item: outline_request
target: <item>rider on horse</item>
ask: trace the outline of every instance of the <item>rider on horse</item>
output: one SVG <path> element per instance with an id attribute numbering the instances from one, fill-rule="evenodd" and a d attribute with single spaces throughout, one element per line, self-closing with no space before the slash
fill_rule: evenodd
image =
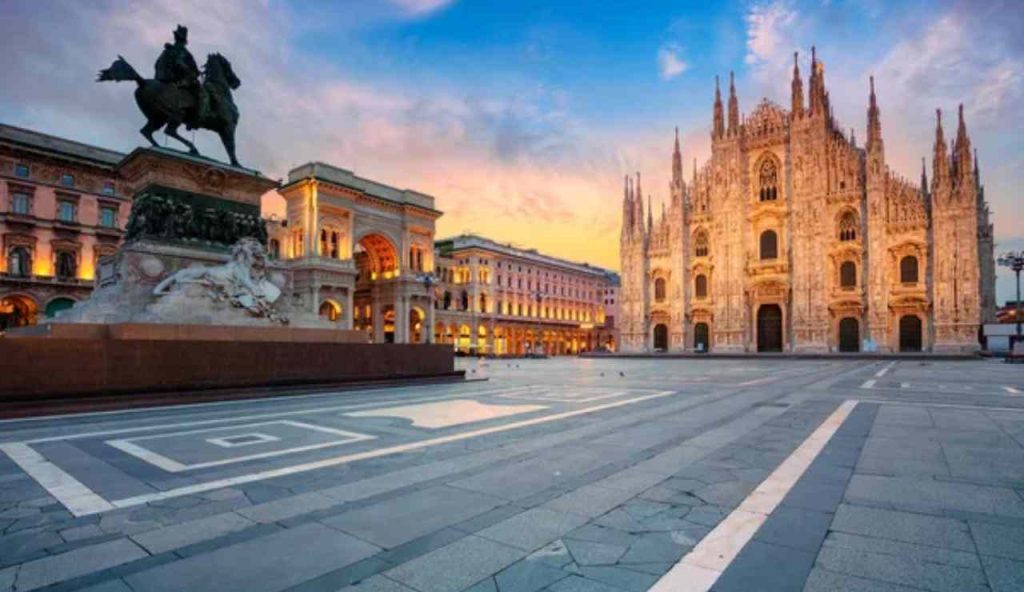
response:
<path id="1" fill-rule="evenodd" d="M 175 86 L 185 94 L 178 106 L 189 113 L 186 123 L 187 129 L 195 129 L 209 111 L 208 96 L 199 81 L 200 71 L 195 60 L 187 48 L 188 29 L 180 24 L 173 33 L 174 43 L 165 44 L 164 49 L 155 65 L 155 80 Z"/>

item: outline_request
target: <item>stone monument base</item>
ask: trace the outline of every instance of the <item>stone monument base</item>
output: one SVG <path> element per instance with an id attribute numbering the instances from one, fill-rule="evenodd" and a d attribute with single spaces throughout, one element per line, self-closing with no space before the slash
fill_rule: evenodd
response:
<path id="1" fill-rule="evenodd" d="M 0 339 L 0 402 L 41 400 L 46 398 L 291 385 L 304 385 L 457 376 L 450 346 L 426 344 L 368 344 L 362 332 L 321 329 L 139 324 L 49 324 L 17 330 Z"/>

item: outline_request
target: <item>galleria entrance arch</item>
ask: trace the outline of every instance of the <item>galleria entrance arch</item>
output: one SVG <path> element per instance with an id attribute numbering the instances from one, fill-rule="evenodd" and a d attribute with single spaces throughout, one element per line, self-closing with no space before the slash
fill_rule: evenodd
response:
<path id="1" fill-rule="evenodd" d="M 433 248 L 435 223 L 442 213 L 435 209 L 433 196 L 406 189 L 399 189 L 357 176 L 350 171 L 322 163 L 308 163 L 290 171 L 288 181 L 279 191 L 286 201 L 287 220 L 268 224 L 270 239 L 279 246 L 281 259 L 293 270 L 295 292 L 311 312 L 319 312 L 336 323 L 339 328 L 362 330 L 372 342 L 428 342 L 429 328 L 435 327 L 434 308 L 435 293 L 427 287 L 425 276 L 434 272 Z M 333 302 L 336 306 L 320 308 L 325 301 Z"/>

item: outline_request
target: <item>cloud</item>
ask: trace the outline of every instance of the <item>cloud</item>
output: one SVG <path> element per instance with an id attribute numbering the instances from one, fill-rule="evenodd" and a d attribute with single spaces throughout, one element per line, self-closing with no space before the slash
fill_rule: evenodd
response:
<path id="1" fill-rule="evenodd" d="M 745 18 L 747 29 L 746 53 L 745 60 L 748 65 L 771 64 L 788 58 L 791 45 L 791 29 L 797 20 L 798 12 L 783 0 L 777 0 L 773 2 L 754 4 L 748 12 Z"/>
<path id="2" fill-rule="evenodd" d="M 421 16 L 433 13 L 443 9 L 453 3 L 453 0 L 388 0 L 411 16 Z"/>
<path id="3" fill-rule="evenodd" d="M 674 43 L 667 43 L 659 49 L 657 57 L 660 75 L 663 80 L 669 80 L 683 73 L 689 68 L 689 64 L 683 59 L 681 47 Z"/>

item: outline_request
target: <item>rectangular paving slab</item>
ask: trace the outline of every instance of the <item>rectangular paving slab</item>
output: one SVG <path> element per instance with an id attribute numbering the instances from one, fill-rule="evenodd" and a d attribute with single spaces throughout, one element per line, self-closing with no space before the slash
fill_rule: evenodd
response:
<path id="1" fill-rule="evenodd" d="M 275 592 L 317 577 L 375 554 L 379 549 L 365 542 L 317 523 L 311 523 L 164 565 L 129 576 L 125 579 L 135 592 L 173 592 L 187 590 L 191 592 L 237 590 L 252 592 Z"/>

